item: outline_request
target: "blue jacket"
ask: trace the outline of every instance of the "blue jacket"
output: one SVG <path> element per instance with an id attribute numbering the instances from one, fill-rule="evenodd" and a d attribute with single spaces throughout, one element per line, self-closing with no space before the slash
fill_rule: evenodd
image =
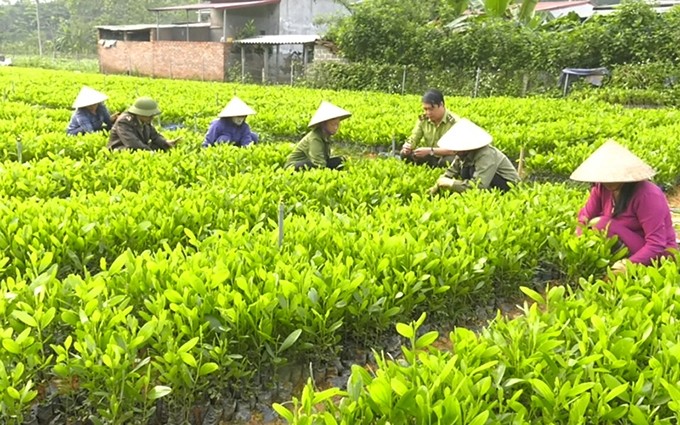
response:
<path id="1" fill-rule="evenodd" d="M 66 131 L 68 135 L 76 135 L 95 132 L 105 129 L 111 130 L 112 125 L 111 118 L 108 109 L 102 104 L 98 105 L 95 115 L 85 108 L 79 108 L 73 113 L 69 124 Z"/>
<path id="2" fill-rule="evenodd" d="M 236 146 L 243 147 L 259 141 L 259 137 L 256 133 L 252 132 L 249 126 L 245 121 L 242 125 L 237 125 L 229 118 L 218 118 L 211 123 L 202 146 L 207 147 L 222 143 L 230 143 Z"/>

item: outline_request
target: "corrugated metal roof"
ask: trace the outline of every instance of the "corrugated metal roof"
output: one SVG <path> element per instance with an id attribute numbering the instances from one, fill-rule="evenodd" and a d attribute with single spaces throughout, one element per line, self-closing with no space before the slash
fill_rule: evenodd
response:
<path id="1" fill-rule="evenodd" d="M 234 42 L 238 44 L 255 45 L 292 45 L 314 43 L 321 38 L 317 35 L 265 35 L 246 39 L 237 40 Z"/>
<path id="2" fill-rule="evenodd" d="M 244 1 L 224 3 L 203 3 L 184 5 L 162 7 L 150 8 L 146 10 L 153 11 L 167 11 L 190 10 L 219 9 L 237 9 L 262 6 L 273 4 L 278 4 L 281 0 L 247 0 L 249 1 Z"/>
<path id="3" fill-rule="evenodd" d="M 109 25 L 97 26 L 96 28 L 109 31 L 140 31 L 154 29 L 159 28 L 163 29 L 168 28 L 184 28 L 188 27 L 192 28 L 203 27 L 210 27 L 210 23 L 189 23 L 187 24 L 163 24 L 159 25 L 153 24 L 143 24 L 121 25 Z"/>
<path id="4" fill-rule="evenodd" d="M 535 7 L 534 11 L 546 11 L 558 9 L 567 8 L 589 4 L 591 1 L 585 0 L 583 1 L 554 1 L 538 2 Z"/>

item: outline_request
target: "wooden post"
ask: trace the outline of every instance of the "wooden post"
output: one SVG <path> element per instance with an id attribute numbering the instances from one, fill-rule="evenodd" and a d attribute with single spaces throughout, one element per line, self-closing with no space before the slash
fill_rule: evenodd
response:
<path id="1" fill-rule="evenodd" d="M 526 178 L 525 177 L 524 165 L 525 159 L 525 149 L 523 145 L 520 150 L 520 154 L 518 162 L 518 169 L 517 169 L 519 177 L 522 179 Z"/>
<path id="2" fill-rule="evenodd" d="M 190 30 L 189 23 L 189 13 L 188 9 L 184 12 L 186 12 L 186 41 L 188 42 L 190 41 L 190 37 L 189 30 Z"/>
<path id="3" fill-rule="evenodd" d="M 263 83 L 267 82 L 269 69 L 268 70 L 269 64 L 269 48 L 265 44 L 264 49 L 264 60 L 262 76 L 262 83 Z"/>
<path id="4" fill-rule="evenodd" d="M 281 248 L 283 244 L 284 238 L 284 218 L 285 208 L 284 204 L 282 200 L 280 200 L 278 211 L 278 247 Z"/>
<path id="5" fill-rule="evenodd" d="M 279 81 L 279 58 L 280 46 L 278 45 L 276 45 L 276 49 L 275 50 L 276 54 L 275 61 L 275 82 L 278 83 Z"/>
<path id="6" fill-rule="evenodd" d="M 241 43 L 240 47 L 241 51 L 241 82 L 243 83 L 245 80 L 245 51 L 243 46 Z"/>
<path id="7" fill-rule="evenodd" d="M 223 9 L 223 38 L 224 42 L 226 42 L 227 34 L 227 25 L 226 27 L 227 21 L 227 16 L 226 9 L 227 8 Z"/>

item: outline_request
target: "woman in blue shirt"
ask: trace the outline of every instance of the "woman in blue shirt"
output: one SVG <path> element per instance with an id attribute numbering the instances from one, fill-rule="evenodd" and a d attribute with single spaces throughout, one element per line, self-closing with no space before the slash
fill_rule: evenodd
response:
<path id="1" fill-rule="evenodd" d="M 84 86 L 74 102 L 73 107 L 75 110 L 71 117 L 71 119 L 66 131 L 68 135 L 76 135 L 101 131 L 105 129 L 110 130 L 112 126 L 112 122 L 110 114 L 103 102 L 109 98 L 106 95 L 89 87 Z"/>
<path id="2" fill-rule="evenodd" d="M 259 135 L 253 132 L 245 121 L 247 116 L 257 113 L 238 97 L 234 97 L 220 113 L 217 119 L 211 123 L 202 146 L 207 147 L 223 143 L 231 144 L 238 147 L 244 147 L 259 141 Z"/>

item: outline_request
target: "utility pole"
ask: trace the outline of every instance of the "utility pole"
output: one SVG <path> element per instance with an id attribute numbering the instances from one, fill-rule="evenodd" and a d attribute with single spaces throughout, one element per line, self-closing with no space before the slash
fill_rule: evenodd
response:
<path id="1" fill-rule="evenodd" d="M 42 46 L 40 18 L 39 7 L 39 0 L 35 0 L 36 6 L 36 15 L 37 27 L 37 31 L 39 50 L 39 55 L 42 56 L 43 54 L 43 50 Z"/>

